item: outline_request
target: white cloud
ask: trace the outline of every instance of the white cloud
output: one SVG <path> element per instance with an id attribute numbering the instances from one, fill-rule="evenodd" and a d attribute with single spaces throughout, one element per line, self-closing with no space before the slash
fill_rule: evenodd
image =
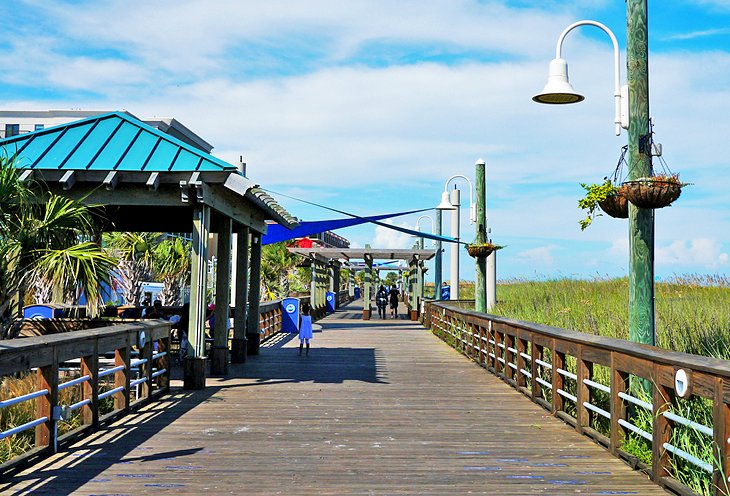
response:
<path id="1" fill-rule="evenodd" d="M 657 264 L 661 264 L 684 267 L 698 265 L 706 269 L 714 270 L 727 265 L 730 260 L 730 256 L 721 250 L 721 246 L 716 240 L 707 238 L 699 238 L 688 240 L 677 240 L 667 245 L 657 248 L 655 254 L 655 259 Z"/>
<path id="2" fill-rule="evenodd" d="M 409 235 L 383 226 L 375 225 L 375 232 L 371 246 L 374 248 L 383 248 L 404 249 L 411 248 L 415 242 L 415 239 Z M 413 228 L 406 223 L 395 223 L 391 220 L 387 220 L 383 223 L 394 225 L 394 224 L 405 228 Z"/>
<path id="3" fill-rule="evenodd" d="M 556 245 L 549 245 L 521 251 L 516 254 L 516 259 L 523 263 L 528 264 L 532 267 L 534 267 L 539 271 L 550 272 L 554 267 L 554 262 L 553 251 L 554 251 L 560 248 Z"/>

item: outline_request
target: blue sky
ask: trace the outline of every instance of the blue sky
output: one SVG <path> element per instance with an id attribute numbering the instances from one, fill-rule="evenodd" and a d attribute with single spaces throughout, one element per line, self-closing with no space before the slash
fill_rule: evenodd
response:
<path id="1" fill-rule="evenodd" d="M 569 34 L 563 47 L 573 86 L 587 97 L 580 105 L 554 107 L 534 104 L 530 98 L 543 87 L 558 35 L 570 22 L 590 18 L 610 26 L 625 49 L 625 2 L 616 0 L 514 1 L 434 0 L 408 1 L 112 1 L 61 1 L 21 0 L 4 6 L 4 42 L 0 47 L 0 109 L 125 109 L 140 117 L 175 117 L 214 145 L 216 155 L 233 163 L 243 154 L 251 178 L 270 189 L 362 215 L 418 209 L 437 204 L 446 179 L 457 173 L 473 178 L 475 159 L 485 158 L 488 174 L 488 212 L 493 241 L 509 246 L 499 254 L 498 277 L 575 276 L 626 275 L 628 258 L 627 222 L 603 217 L 584 233 L 578 228 L 580 182 L 597 182 L 613 171 L 627 136 L 613 136 L 612 57 L 609 39 L 596 28 L 582 28 Z M 656 211 L 656 276 L 687 273 L 727 273 L 730 263 L 730 218 L 727 140 L 730 135 L 730 10 L 729 0 L 649 1 L 650 104 L 656 135 L 670 169 L 692 184 L 672 207 Z M 341 231 L 355 246 L 406 247 L 414 240 L 389 229 L 366 226 Z M 291 213 L 306 220 L 330 219 L 331 213 L 280 197 Z M 462 251 L 462 278 L 473 278 L 473 261 Z M 462 239 L 471 240 L 475 233 L 463 210 Z M 394 219 L 397 224 L 412 227 L 417 216 Z M 466 182 L 456 181 L 466 199 Z"/>

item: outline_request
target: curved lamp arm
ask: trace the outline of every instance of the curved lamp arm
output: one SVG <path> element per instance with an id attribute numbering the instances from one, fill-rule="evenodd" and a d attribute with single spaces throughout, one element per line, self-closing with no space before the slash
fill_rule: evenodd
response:
<path id="1" fill-rule="evenodd" d="M 622 97 L 620 79 L 620 54 L 618 42 L 613 32 L 606 26 L 599 22 L 591 20 L 582 20 L 569 25 L 559 36 L 556 47 L 556 59 L 562 59 L 561 52 L 563 42 L 568 33 L 574 29 L 581 26 L 593 26 L 602 30 L 608 35 L 612 42 L 614 50 L 614 70 L 615 68 L 614 81 L 615 116 L 616 136 L 620 135 L 623 125 L 621 117 L 621 113 Z M 625 126 L 626 130 L 629 127 Z"/>
<path id="2" fill-rule="evenodd" d="M 475 221 L 475 206 L 473 200 L 473 195 L 472 193 L 473 187 L 472 183 L 469 178 L 463 175 L 457 174 L 447 179 L 444 190 L 446 192 L 448 192 L 448 186 L 450 182 L 454 179 L 459 178 L 463 178 L 468 182 L 469 186 L 469 194 L 470 216 L 470 222 L 472 225 Z"/>
<path id="3" fill-rule="evenodd" d="M 562 43 L 569 32 L 577 27 L 586 25 L 597 27 L 605 32 L 612 41 L 614 49 L 614 85 L 615 115 L 614 122 L 616 127 L 615 134 L 620 136 L 621 128 L 628 129 L 629 125 L 629 98 L 628 85 L 620 86 L 620 54 L 617 39 L 610 29 L 600 22 L 589 20 L 582 20 L 569 25 L 559 36 L 556 48 L 556 58 L 550 62 L 549 69 L 548 81 L 541 93 L 533 97 L 534 102 L 548 104 L 567 104 L 576 103 L 584 100 L 584 96 L 577 93 L 570 84 L 568 76 L 567 61 L 561 57 Z"/>

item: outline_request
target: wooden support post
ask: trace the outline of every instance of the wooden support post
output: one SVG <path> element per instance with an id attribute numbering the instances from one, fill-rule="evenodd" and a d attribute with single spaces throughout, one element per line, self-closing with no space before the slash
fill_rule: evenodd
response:
<path id="1" fill-rule="evenodd" d="M 521 355 L 527 353 L 527 340 L 517 337 L 517 343 L 516 349 L 518 350 L 517 357 L 517 366 L 516 383 L 518 387 L 524 388 L 527 384 L 525 375 L 521 370 L 527 370 L 526 364 L 527 360 Z"/>
<path id="2" fill-rule="evenodd" d="M 158 341 L 158 353 L 168 353 L 158 358 L 156 364 L 158 370 L 166 369 L 165 373 L 157 376 L 157 389 L 161 390 L 165 392 L 169 391 L 170 377 L 170 362 L 169 358 L 170 342 L 169 334 Z"/>
<path id="3" fill-rule="evenodd" d="M 230 284 L 231 272 L 231 261 L 232 223 L 231 219 L 223 219 L 218 224 L 217 255 L 216 290 L 214 315 L 213 344 L 211 351 L 211 375 L 226 375 L 228 371 L 229 349 Z"/>
<path id="4" fill-rule="evenodd" d="M 192 240 L 193 250 L 191 265 L 190 303 L 188 337 L 189 354 L 185 358 L 183 374 L 183 388 L 195 390 L 205 388 L 206 363 L 205 350 L 205 322 L 207 277 L 208 243 L 210 227 L 210 208 L 203 204 L 194 206 Z"/>
<path id="5" fill-rule="evenodd" d="M 363 312 L 363 320 L 369 320 L 371 317 L 371 307 L 370 302 L 372 297 L 371 290 L 371 284 L 372 272 L 371 270 L 373 261 L 371 257 L 366 254 L 365 260 L 367 267 L 364 271 Z M 370 249 L 370 246 L 366 244 L 366 249 Z"/>
<path id="6" fill-rule="evenodd" d="M 553 414 L 564 411 L 564 397 L 557 391 L 564 390 L 564 376 L 557 370 L 565 368 L 565 354 L 557 350 L 555 341 L 553 338 L 551 348 L 552 346 L 552 408 Z"/>
<path id="7" fill-rule="evenodd" d="M 81 420 L 83 425 L 91 425 L 93 430 L 97 430 L 99 423 L 99 413 L 98 390 L 99 383 L 98 370 L 98 340 L 94 340 L 92 355 L 83 356 L 81 360 L 80 375 L 89 375 L 90 379 L 82 384 L 81 388 L 82 400 L 90 399 L 90 404 L 86 405 L 81 408 Z"/>
<path id="8" fill-rule="evenodd" d="M 652 478 L 655 482 L 659 482 L 661 478 L 665 477 L 669 474 L 668 470 L 670 466 L 670 455 L 663 445 L 671 440 L 672 424 L 663 414 L 664 411 L 670 410 L 674 400 L 674 392 L 672 389 L 662 385 L 659 380 L 661 365 L 654 364 L 652 381 L 654 385 L 653 392 L 653 421 L 652 444 Z"/>
<path id="9" fill-rule="evenodd" d="M 262 248 L 261 233 L 253 232 L 251 236 L 250 284 L 249 287 L 249 299 L 247 325 L 247 342 L 249 355 L 258 355 L 260 347 L 260 324 L 259 305 L 261 294 L 261 266 Z"/>
<path id="10" fill-rule="evenodd" d="M 495 340 L 494 348 L 494 353 L 495 357 L 494 362 L 495 375 L 499 375 L 504 373 L 503 366 L 502 362 L 498 359 L 503 357 L 503 352 L 500 344 L 502 344 L 502 335 L 498 330 L 497 326 L 493 326 L 494 334 L 494 342 Z"/>
<path id="11" fill-rule="evenodd" d="M 37 373 L 37 390 L 40 391 L 46 389 L 49 393 L 36 399 L 36 418 L 46 417 L 46 422 L 37 426 L 35 430 L 35 445 L 37 448 L 44 447 L 48 447 L 55 452 L 55 448 L 57 432 L 55 428 L 56 422 L 54 419 L 54 409 L 58 404 L 58 351 L 56 347 L 53 347 L 53 359 L 51 364 L 47 366 L 38 368 Z"/>
<path id="12" fill-rule="evenodd" d="M 540 367 L 537 363 L 537 359 L 542 359 L 543 351 L 543 347 L 536 344 L 533 339 L 531 342 L 531 372 L 532 376 L 531 383 L 531 396 L 533 401 L 543 397 L 541 385 L 537 381 L 539 374 Z"/>
<path id="13" fill-rule="evenodd" d="M 611 392 L 610 405 L 610 412 L 611 416 L 610 423 L 610 444 L 609 449 L 614 456 L 618 456 L 618 451 L 621 447 L 625 439 L 627 433 L 625 428 L 619 424 L 619 420 L 627 420 L 627 413 L 628 411 L 626 403 L 619 395 L 619 393 L 626 393 L 628 389 L 628 374 L 617 369 L 615 365 L 615 353 L 611 352 L 611 379 L 610 388 Z"/>
<path id="14" fill-rule="evenodd" d="M 591 380 L 593 375 L 593 366 L 592 362 L 584 360 L 582 354 L 582 346 L 579 344 L 576 360 L 577 387 L 576 392 L 577 401 L 576 408 L 576 431 L 583 433 L 583 427 L 590 427 L 591 419 L 591 412 L 584 406 L 584 402 L 591 403 L 591 388 L 584 382 L 586 379 Z"/>
<path id="15" fill-rule="evenodd" d="M 238 233 L 236 243 L 236 264 L 235 268 L 236 272 L 235 284 L 234 325 L 233 338 L 231 344 L 231 363 L 244 363 L 246 360 L 247 344 L 246 333 L 246 322 L 248 297 L 249 245 L 249 227 L 240 227 Z"/>
<path id="16" fill-rule="evenodd" d="M 514 354 L 508 348 L 514 348 L 514 337 L 506 333 L 504 334 L 505 354 L 505 378 L 508 382 L 515 380 L 515 371 L 513 367 L 509 366 L 510 363 L 514 363 Z"/>
<path id="17" fill-rule="evenodd" d="M 730 451 L 728 448 L 728 437 L 730 434 L 730 408 L 725 399 L 725 391 L 730 385 L 722 377 L 714 377 L 714 383 L 713 414 L 713 433 L 715 448 L 712 453 L 717 461 L 713 474 L 714 494 L 719 495 L 726 495 L 730 492 L 727 479 L 730 475 Z"/>
<path id="18" fill-rule="evenodd" d="M 135 399 L 144 398 L 149 402 L 153 389 L 152 373 L 153 365 L 153 339 L 146 339 L 143 347 L 139 351 L 140 357 L 147 360 L 146 362 L 140 365 L 139 372 L 139 378 L 145 377 L 146 381 L 140 384 L 140 396 Z"/>
<path id="19" fill-rule="evenodd" d="M 115 367 L 121 366 L 125 367 L 114 374 L 115 379 L 114 388 L 123 387 L 123 390 L 114 395 L 114 406 L 115 410 L 123 410 L 128 414 L 130 405 L 130 392 L 131 372 L 130 368 L 131 354 L 131 344 L 129 335 L 126 336 L 126 345 L 116 350 L 115 351 Z"/>

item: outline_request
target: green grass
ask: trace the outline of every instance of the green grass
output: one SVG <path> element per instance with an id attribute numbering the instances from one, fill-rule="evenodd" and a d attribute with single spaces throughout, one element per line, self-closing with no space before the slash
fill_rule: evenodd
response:
<path id="1" fill-rule="evenodd" d="M 498 303 L 492 311 L 496 315 L 619 339 L 628 339 L 628 279 L 597 278 L 593 280 L 549 279 L 535 281 L 517 280 L 500 283 L 497 289 Z M 656 324 L 656 345 L 665 349 L 730 360 L 730 279 L 724 276 L 706 276 L 690 275 L 655 284 Z M 710 464 L 715 462 L 714 443 L 710 438 L 692 429 L 675 425 L 670 443 Z M 709 474 L 677 457 L 671 456 L 671 474 L 678 480 L 699 494 L 712 494 L 712 480 Z M 676 400 L 670 407 L 674 413 L 707 426 L 712 426 L 712 400 L 692 396 L 689 400 Z M 651 444 L 636 434 L 629 433 L 622 448 L 646 463 L 651 464 Z M 647 432 L 652 432 L 652 413 L 640 408 L 633 408 L 630 421 Z M 460 299 L 474 299 L 474 284 L 462 281 L 460 288 Z M 594 381 L 609 385 L 608 369 L 596 366 L 594 370 Z M 593 403 L 608 410 L 608 395 L 596 390 L 593 395 Z M 608 423 L 597 417 L 591 425 L 598 431 L 608 435 Z M 565 367 L 574 373 L 575 361 L 569 357 Z M 566 402 L 566 412 L 573 414 L 572 405 Z M 566 391 L 571 392 L 572 381 L 566 381 Z M 643 391 L 633 391 L 634 396 L 642 396 Z M 651 403 L 647 394 L 641 398 Z"/>

